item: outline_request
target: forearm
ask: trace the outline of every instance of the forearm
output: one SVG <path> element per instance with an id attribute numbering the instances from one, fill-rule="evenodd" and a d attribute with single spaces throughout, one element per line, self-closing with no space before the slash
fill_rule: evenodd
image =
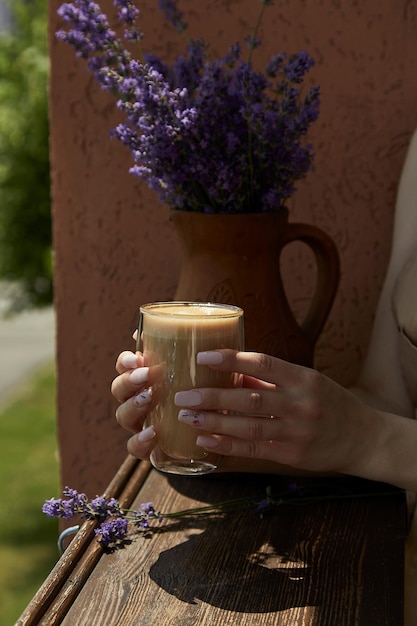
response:
<path id="1" fill-rule="evenodd" d="M 417 492 L 417 424 L 416 420 L 371 408 L 368 408 L 368 418 L 372 425 L 367 435 L 368 443 L 368 453 L 361 461 L 346 472 L 370 480 L 388 483 L 410 491 Z M 374 435 L 368 436 L 373 429 Z"/>
<path id="2" fill-rule="evenodd" d="M 381 394 L 379 395 L 365 386 L 361 380 L 360 384 L 359 381 L 355 386 L 349 387 L 349 390 L 368 405 L 377 409 L 405 417 L 414 417 L 414 410 L 410 400 L 401 402 L 397 401 L 392 398 L 388 398 Z"/>
<path id="3" fill-rule="evenodd" d="M 361 386 L 357 386 L 349 389 L 370 408 L 371 419 L 381 426 L 376 426 L 375 431 L 380 434 L 375 438 L 373 446 L 371 440 L 368 460 L 360 469 L 356 470 L 355 474 L 370 479 L 395 485 L 401 488 L 417 492 L 417 422 L 414 418 L 414 411 L 410 404 L 407 408 L 395 406 L 384 398 L 378 396 Z M 372 408 L 377 410 L 372 413 Z"/>

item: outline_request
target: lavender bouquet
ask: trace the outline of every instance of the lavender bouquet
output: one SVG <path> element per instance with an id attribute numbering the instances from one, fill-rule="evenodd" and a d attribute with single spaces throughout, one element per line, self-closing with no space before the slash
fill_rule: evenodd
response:
<path id="1" fill-rule="evenodd" d="M 61 6 L 58 13 L 69 28 L 57 32 L 58 38 L 70 44 L 79 56 L 87 60 L 88 66 L 102 88 L 114 95 L 126 120 L 111 131 L 131 152 L 134 163 L 130 172 L 146 181 L 163 202 L 176 209 L 209 213 L 244 213 L 278 211 L 295 192 L 295 183 L 308 173 L 313 163 L 313 148 L 305 142 L 306 132 L 319 115 L 319 86 L 313 86 L 302 95 L 303 78 L 315 62 L 306 51 L 291 55 L 281 51 L 270 59 L 263 74 L 253 67 L 254 50 L 260 45 L 258 33 L 263 13 L 272 0 L 260 0 L 260 13 L 253 32 L 246 41 L 248 51 L 246 60 L 242 59 L 241 45 L 235 42 L 222 58 L 211 58 L 209 47 L 203 39 L 187 40 L 186 52 L 169 65 L 151 53 L 142 53 L 143 34 L 138 24 L 140 12 L 132 0 L 114 0 L 123 31 L 122 39 L 110 28 L 109 21 L 97 3 L 90 0 L 75 0 Z M 159 8 L 179 33 L 186 33 L 187 25 L 174 0 L 159 0 Z M 132 42 L 138 49 L 137 59 L 131 55 Z"/>

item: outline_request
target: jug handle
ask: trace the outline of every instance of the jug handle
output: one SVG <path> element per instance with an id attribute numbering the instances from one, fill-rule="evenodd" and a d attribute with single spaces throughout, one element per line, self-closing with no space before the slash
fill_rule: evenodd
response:
<path id="1" fill-rule="evenodd" d="M 284 246 L 294 241 L 301 241 L 310 247 L 314 254 L 317 268 L 316 288 L 308 311 L 304 320 L 301 325 L 302 330 L 313 346 L 316 342 L 329 315 L 338 288 L 340 273 L 340 261 L 337 248 L 332 238 L 326 233 L 316 226 L 307 224 L 291 222 L 287 224 L 287 229 Z"/>

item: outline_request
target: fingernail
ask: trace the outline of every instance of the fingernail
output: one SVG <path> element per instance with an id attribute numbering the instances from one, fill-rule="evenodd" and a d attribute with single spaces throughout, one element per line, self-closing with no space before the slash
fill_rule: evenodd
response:
<path id="1" fill-rule="evenodd" d="M 196 439 L 196 445 L 200 447 L 211 449 L 214 449 L 218 447 L 219 443 L 217 439 L 213 437 L 207 436 L 198 436 Z"/>
<path id="2" fill-rule="evenodd" d="M 139 433 L 138 433 L 137 437 L 140 442 L 144 443 L 149 441 L 155 437 L 156 433 L 153 426 L 149 426 L 143 430 Z"/>
<path id="3" fill-rule="evenodd" d="M 124 355 L 123 356 L 121 360 L 122 365 L 127 369 L 130 369 L 137 368 L 137 355 L 133 353 L 128 353 Z"/>
<path id="4" fill-rule="evenodd" d="M 208 365 L 217 365 L 221 364 L 224 360 L 224 354 L 218 351 L 206 351 L 204 352 L 199 352 L 197 355 L 197 364 Z"/>
<path id="5" fill-rule="evenodd" d="M 178 420 L 187 424 L 198 426 L 203 426 L 205 418 L 204 414 L 189 410 L 185 409 L 180 409 L 178 416 Z"/>
<path id="6" fill-rule="evenodd" d="M 149 368 L 147 367 L 142 367 L 134 370 L 130 373 L 130 381 L 134 384 L 141 384 L 147 381 L 149 376 Z"/>
<path id="7" fill-rule="evenodd" d="M 176 392 L 174 401 L 177 406 L 182 406 L 187 407 L 198 406 L 202 401 L 202 394 L 198 391 L 192 390 L 190 391 Z"/>
<path id="8" fill-rule="evenodd" d="M 152 397 L 152 393 L 149 389 L 143 391 L 135 396 L 133 401 L 135 405 L 140 407 L 150 403 Z"/>

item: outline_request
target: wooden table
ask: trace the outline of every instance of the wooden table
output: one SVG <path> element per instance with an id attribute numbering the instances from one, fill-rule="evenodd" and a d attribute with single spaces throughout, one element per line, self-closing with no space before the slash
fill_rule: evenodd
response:
<path id="1" fill-rule="evenodd" d="M 112 626 L 270 625 L 291 626 L 400 626 L 403 622 L 403 557 L 406 519 L 404 493 L 391 487 L 357 479 L 339 478 L 336 491 L 355 492 L 355 497 L 331 498 L 312 503 L 284 504 L 261 517 L 252 509 L 211 517 L 196 517 L 166 520 L 148 538 L 141 533 L 133 534 L 129 545 L 112 553 L 105 553 L 92 535 L 95 523 L 87 521 L 77 534 L 46 581 L 20 618 L 17 625 Z M 199 478 L 170 477 L 149 469 L 149 465 L 128 457 L 107 490 L 125 506 L 138 507 L 140 503 L 150 501 L 161 511 L 172 511 L 264 492 L 269 485 L 277 493 L 288 485 L 288 478 L 253 475 L 222 475 Z M 320 493 L 333 493 L 335 483 L 332 478 Z M 315 487 L 309 480 L 307 488 Z"/>

